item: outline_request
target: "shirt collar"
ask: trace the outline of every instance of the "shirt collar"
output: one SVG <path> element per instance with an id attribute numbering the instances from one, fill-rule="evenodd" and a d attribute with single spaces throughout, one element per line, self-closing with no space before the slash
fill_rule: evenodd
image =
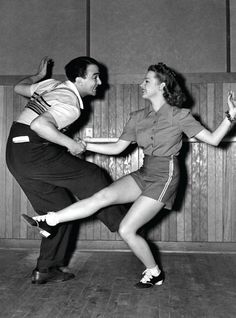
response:
<path id="1" fill-rule="evenodd" d="M 165 114 L 169 113 L 169 112 L 172 108 L 169 104 L 165 103 L 156 113 L 151 105 L 149 105 L 149 106 L 145 108 L 145 117 L 149 116 L 148 115 L 157 113 L 160 114 Z"/>
<path id="2" fill-rule="evenodd" d="M 76 95 L 78 98 L 80 106 L 81 109 L 85 109 L 84 108 L 83 102 L 78 90 L 77 91 L 76 85 L 72 82 L 68 80 L 64 82 L 66 86 L 67 86 L 72 90 L 73 90 Z"/>

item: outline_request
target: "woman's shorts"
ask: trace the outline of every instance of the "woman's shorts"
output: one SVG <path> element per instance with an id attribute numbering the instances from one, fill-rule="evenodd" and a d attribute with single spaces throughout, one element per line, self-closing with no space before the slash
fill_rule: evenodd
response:
<path id="1" fill-rule="evenodd" d="M 138 170 L 130 174 L 133 178 L 139 187 L 142 191 L 142 195 L 146 196 L 165 204 L 165 208 L 170 209 L 172 208 L 176 195 L 178 185 L 179 181 L 179 170 L 178 159 L 174 156 L 167 157 L 163 157 L 145 156 L 144 159 L 143 166 Z"/>

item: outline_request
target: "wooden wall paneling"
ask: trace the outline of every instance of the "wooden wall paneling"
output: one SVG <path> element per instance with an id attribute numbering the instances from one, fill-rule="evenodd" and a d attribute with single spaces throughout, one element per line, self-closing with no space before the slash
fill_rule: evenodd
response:
<path id="1" fill-rule="evenodd" d="M 207 100 L 207 84 L 204 83 L 199 85 L 199 112 L 203 125 L 208 126 L 208 117 Z"/>
<path id="2" fill-rule="evenodd" d="M 230 217 L 231 235 L 230 240 L 231 242 L 234 241 L 235 235 L 235 226 L 236 198 L 236 194 L 235 196 L 236 190 L 236 186 L 235 182 L 236 178 L 235 179 L 236 164 L 235 143 L 232 143 L 230 147 L 231 157 L 231 161 L 230 172 L 231 172 L 229 181 L 230 183 L 229 201 L 230 203 Z"/>
<path id="3" fill-rule="evenodd" d="M 186 179 L 187 185 L 184 197 L 184 233 L 185 241 L 192 241 L 192 191 L 192 163 L 192 152 L 193 144 L 189 142 L 189 147 L 188 152 L 186 156 L 186 165 L 187 181 Z"/>
<path id="4" fill-rule="evenodd" d="M 191 85 L 191 92 L 190 92 L 193 99 L 193 105 L 191 109 L 192 114 L 196 116 L 197 119 L 201 119 L 199 120 L 202 121 L 202 115 L 200 113 L 200 84 L 198 83 L 194 83 L 192 84 Z"/>
<path id="5" fill-rule="evenodd" d="M 200 195 L 200 191 L 199 187 L 200 181 L 200 175 L 199 168 L 200 158 L 199 143 L 194 143 L 192 149 L 193 150 L 192 155 L 192 176 L 191 174 L 192 182 L 192 210 L 191 208 L 192 216 L 192 237 L 193 241 L 199 241 L 200 239 L 200 213 L 199 209 Z"/>
<path id="6" fill-rule="evenodd" d="M 27 198 L 22 190 L 21 189 L 20 206 L 20 210 L 18 212 L 19 214 L 26 213 L 27 213 L 27 202 L 28 202 Z M 20 220 L 20 238 L 22 239 L 26 239 L 27 237 L 27 226 L 26 221 L 25 223 L 21 217 Z"/>
<path id="7" fill-rule="evenodd" d="M 12 238 L 13 236 L 13 229 L 12 225 L 13 221 L 13 206 L 15 202 L 14 194 L 13 192 L 15 180 L 13 180 L 13 177 L 9 173 L 6 166 L 5 166 L 6 172 L 6 204 L 5 208 L 6 218 L 6 237 L 8 238 Z M 7 138 L 14 115 L 14 108 L 12 94 L 12 87 L 6 86 L 4 88 L 4 96 L 3 105 L 5 113 L 5 118 L 9 119 L 9 122 L 8 120 L 4 121 L 3 126 L 4 124 L 4 133 L 2 137 L 3 139 L 4 145 L 4 149 L 6 146 Z M 4 157 L 3 159 L 5 165 L 5 163 L 5 148 L 3 152 L 4 153 Z"/>
<path id="8" fill-rule="evenodd" d="M 216 152 L 214 147 L 209 147 L 208 150 L 208 158 L 207 162 L 208 166 L 207 168 L 208 186 L 207 190 L 208 190 L 207 202 L 208 206 L 208 219 L 207 223 L 208 225 L 208 241 L 215 241 L 216 239 L 216 211 L 218 207 L 216 205 L 216 156 L 215 152 Z"/>
<path id="9" fill-rule="evenodd" d="M 208 148 L 208 158 L 207 162 L 208 164 L 207 168 L 208 174 L 208 198 L 207 196 L 208 202 L 208 241 L 215 241 L 216 237 L 216 194 L 215 190 L 216 184 L 216 178 L 215 171 L 216 167 L 215 152 L 215 148 L 210 146 Z M 209 130 L 213 130 L 214 126 L 214 122 L 215 114 L 214 107 L 215 85 L 212 83 L 208 83 L 207 86 L 207 123 Z"/>
<path id="10" fill-rule="evenodd" d="M 222 120 L 223 110 L 224 109 L 223 102 L 223 87 L 222 83 L 215 83 L 215 125 L 214 129 L 220 124 Z"/>
<path id="11" fill-rule="evenodd" d="M 192 164 L 191 162 L 192 167 L 191 176 L 190 174 L 192 181 L 192 196 L 191 201 L 192 227 L 191 229 L 192 233 L 192 240 L 194 241 L 198 241 L 199 239 L 199 201 L 200 197 L 199 190 L 199 186 L 198 186 L 200 181 L 199 174 L 199 160 L 200 162 L 199 153 L 199 144 L 197 143 L 193 143 L 192 146 Z M 191 86 L 191 94 L 194 100 L 194 104 L 191 110 L 194 116 L 202 122 L 205 119 L 202 119 L 202 115 L 200 113 L 200 84 L 198 83 L 193 83 Z"/>
<path id="12" fill-rule="evenodd" d="M 208 182 L 207 175 L 208 177 L 207 170 L 207 155 L 208 155 L 207 151 L 208 147 L 206 144 L 200 143 L 199 144 L 200 159 L 199 168 L 199 192 L 200 196 L 199 199 L 199 237 L 200 241 L 207 241 L 208 235 L 208 204 L 207 206 L 208 200 L 207 201 L 208 194 Z"/>
<path id="13" fill-rule="evenodd" d="M 81 240 L 85 240 L 87 239 L 86 232 L 86 220 L 82 220 L 79 224 L 78 239 Z"/>
<path id="14" fill-rule="evenodd" d="M 232 168 L 231 148 L 227 148 L 227 149 L 224 153 L 224 168 L 223 185 L 224 183 L 223 192 L 223 225 L 224 223 L 223 230 L 223 239 L 226 243 L 227 242 L 231 241 L 231 211 L 232 207 L 231 206 L 231 198 L 232 178 L 232 172 L 231 168 Z"/>
<path id="15" fill-rule="evenodd" d="M 208 188 L 207 169 L 208 147 L 205 143 L 199 143 L 200 160 L 199 164 L 200 182 L 199 186 L 200 194 L 199 210 L 200 218 L 200 241 L 207 241 L 208 233 L 207 229 L 208 223 L 208 208 L 207 204 Z M 200 93 L 199 100 L 200 98 L 199 107 L 199 111 L 201 115 L 202 121 L 206 127 L 208 122 L 207 99 L 207 86 L 205 83 L 200 85 Z"/>
<path id="16" fill-rule="evenodd" d="M 214 125 L 215 119 L 214 121 L 215 115 L 215 103 L 214 99 L 215 93 L 215 85 L 212 83 L 208 83 L 207 86 L 207 125 L 210 130 L 212 130 L 214 129 Z"/>
<path id="17" fill-rule="evenodd" d="M 162 219 L 154 223 L 149 232 L 149 238 L 155 241 L 170 242 L 228 242 L 236 242 L 236 215 L 235 211 L 236 201 L 235 191 L 236 177 L 235 171 L 236 167 L 236 143 L 226 142 L 222 143 L 218 149 L 198 142 L 185 142 L 183 147 L 186 154 L 184 158 L 187 176 L 186 180 L 187 184 L 182 203 L 175 208 Z M 0 181 L 4 188 L 0 195 L 1 208 L 0 237 L 17 239 L 24 238 L 31 240 L 38 240 L 39 236 L 37 232 L 28 227 L 21 219 L 20 214 L 26 211 L 30 215 L 35 215 L 34 211 L 23 192 L 5 166 L 5 155 L 4 150 L 7 136 L 13 119 L 17 118 L 25 103 L 24 99 L 13 93 L 13 84 L 9 86 L 0 86 L 0 102 L 3 106 L 0 110 L 1 134 L 0 145 L 1 149 L 0 158 L 1 162 Z M 121 77 L 121 81 L 112 83 L 103 100 L 93 100 L 92 109 L 89 120 L 84 128 L 93 127 L 93 137 L 119 137 L 128 118 L 130 112 L 148 106 L 148 102 L 142 99 L 139 81 L 132 83 Z M 190 81 L 189 88 L 195 102 L 192 112 L 200 117 L 201 121 L 211 129 L 215 129 L 221 121 L 227 106 L 227 93 L 230 88 L 236 91 L 236 81 L 232 75 L 222 74 L 207 76 L 200 74 L 193 74 L 189 77 Z M 125 156 L 105 156 L 94 154 L 87 155 L 86 160 L 94 162 L 108 171 L 114 180 L 138 168 L 143 163 L 143 154 L 142 149 L 136 149 L 132 153 Z M 99 221 L 94 217 L 80 222 L 79 240 L 88 241 L 107 241 L 122 240 L 117 233 L 112 233 Z M 231 135 L 235 136 L 235 129 L 233 128 Z M 85 128 L 82 135 L 86 133 Z"/>
<path id="18" fill-rule="evenodd" d="M 231 239 L 233 243 L 234 242 L 236 241 L 236 172 L 235 174 L 236 168 L 236 143 L 233 143 L 232 146 L 232 184 L 232 188 L 231 199 L 232 197 L 231 207 L 232 211 L 231 212 L 231 216 L 232 220 L 231 221 L 232 231 L 232 235 Z"/>
<path id="19" fill-rule="evenodd" d="M 176 241 L 184 242 L 185 230 L 185 226 L 184 228 L 185 222 L 185 218 L 184 204 L 182 204 L 180 208 L 177 210 L 176 211 L 176 229 Z"/>
<path id="20" fill-rule="evenodd" d="M 19 215 L 20 208 L 20 204 L 21 190 L 19 186 L 15 180 L 13 178 L 12 183 L 12 195 L 13 197 L 11 209 L 11 215 L 9 215 L 8 221 L 11 223 L 8 225 L 12 227 L 11 231 L 13 239 L 14 238 L 19 238 L 20 234 L 20 213 Z M 13 97 L 13 88 L 9 86 L 6 86 L 4 90 L 5 92 L 5 108 L 7 112 L 6 118 L 12 118 L 10 119 L 16 118 L 15 112 L 15 108 L 13 102 L 14 98 Z M 5 133 L 5 145 L 7 144 L 6 143 L 11 124 L 7 122 Z M 4 148 L 4 152 L 5 154 L 5 150 Z"/>
<path id="21" fill-rule="evenodd" d="M 232 191 L 232 223 L 232 241 L 235 242 L 236 242 L 236 194 L 235 196 L 236 190 L 235 188 L 236 186 L 236 144 L 235 142 L 231 144 L 232 150 L 232 169 L 233 181 L 232 179 L 233 187 L 234 187 Z M 236 93 L 236 85 L 235 81 L 234 83 L 230 82 L 226 87 L 226 84 L 224 84 L 225 88 L 225 90 L 231 90 Z M 236 128 L 235 124 L 234 126 L 232 129 L 235 135 Z M 226 101 L 224 102 L 226 106 L 226 103 L 227 99 L 225 97 Z M 227 96 L 226 92 L 225 95 Z"/>
<path id="22" fill-rule="evenodd" d="M 216 241 L 222 241 L 223 237 L 223 227 L 222 229 L 223 221 L 223 215 L 224 211 L 223 202 L 223 173 L 224 168 L 223 157 L 223 149 L 219 148 L 215 150 L 216 171 L 215 169 L 216 176 L 215 180 L 216 180 L 215 184 L 216 204 L 216 214 L 215 218 L 216 225 L 215 223 L 216 229 Z"/>
<path id="23" fill-rule="evenodd" d="M 161 241 L 169 241 L 169 220 L 171 211 L 169 214 L 166 210 L 167 215 L 161 219 L 160 227 L 161 231 Z"/>
<path id="24" fill-rule="evenodd" d="M 0 220 L 1 218 L 0 227 L 0 238 L 4 238 L 6 234 L 5 229 L 6 231 L 6 198 L 7 196 L 11 196 L 11 192 L 7 193 L 6 182 L 6 177 L 5 156 L 5 141 L 6 119 L 6 109 L 4 101 L 4 87 L 0 85 L 0 105 L 2 105 L 0 108 L 0 189 L 1 187 L 0 196 L 1 207 L 0 210 Z"/>
<path id="25" fill-rule="evenodd" d="M 85 226 L 85 232 L 86 234 L 85 233 L 86 240 L 93 240 L 94 238 L 94 234 L 93 236 L 94 230 L 94 225 L 93 218 L 91 217 L 87 219 L 85 219 L 80 221 L 80 223 L 84 228 Z"/>
<path id="26" fill-rule="evenodd" d="M 177 211 L 173 210 L 170 215 L 169 220 L 169 239 L 167 240 L 172 241 L 177 241 Z"/>

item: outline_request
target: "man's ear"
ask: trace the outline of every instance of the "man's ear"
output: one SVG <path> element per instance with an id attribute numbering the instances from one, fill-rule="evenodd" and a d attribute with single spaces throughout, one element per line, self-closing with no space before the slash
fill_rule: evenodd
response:
<path id="1" fill-rule="evenodd" d="M 76 77 L 75 79 L 75 83 L 80 86 L 83 82 L 83 78 L 81 77 Z"/>

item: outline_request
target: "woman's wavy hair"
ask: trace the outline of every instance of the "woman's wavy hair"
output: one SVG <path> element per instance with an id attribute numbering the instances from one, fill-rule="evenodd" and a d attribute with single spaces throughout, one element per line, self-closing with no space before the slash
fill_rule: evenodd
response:
<path id="1" fill-rule="evenodd" d="M 156 75 L 157 79 L 162 83 L 164 81 L 165 85 L 163 89 L 163 95 L 167 103 L 172 106 L 182 107 L 182 106 L 186 100 L 186 97 L 179 84 L 177 80 L 177 74 L 163 63 L 159 63 L 154 65 L 149 66 L 148 71 L 153 71 Z"/>

